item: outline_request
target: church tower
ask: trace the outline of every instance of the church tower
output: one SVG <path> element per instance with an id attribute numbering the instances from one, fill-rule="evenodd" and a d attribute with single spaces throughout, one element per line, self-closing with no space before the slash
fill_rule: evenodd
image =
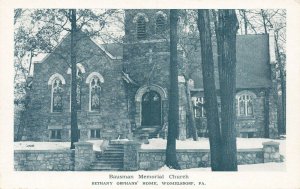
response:
<path id="1" fill-rule="evenodd" d="M 143 129 L 150 130 L 149 137 L 156 135 L 157 136 L 167 121 L 168 107 L 169 75 L 169 61 L 170 57 L 169 46 L 169 10 L 151 9 L 139 9 L 135 10 L 125 10 L 125 32 L 123 50 L 123 67 L 124 75 L 128 77 L 132 82 L 127 82 L 127 89 L 130 118 L 133 127 L 136 132 Z"/>

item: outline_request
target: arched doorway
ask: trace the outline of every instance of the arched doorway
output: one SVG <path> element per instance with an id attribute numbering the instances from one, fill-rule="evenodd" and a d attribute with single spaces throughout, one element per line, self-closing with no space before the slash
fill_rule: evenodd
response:
<path id="1" fill-rule="evenodd" d="M 162 103 L 160 94 L 157 92 L 152 90 L 143 94 L 142 99 L 141 108 L 142 120 L 141 125 L 144 126 L 157 126 L 162 124 Z"/>

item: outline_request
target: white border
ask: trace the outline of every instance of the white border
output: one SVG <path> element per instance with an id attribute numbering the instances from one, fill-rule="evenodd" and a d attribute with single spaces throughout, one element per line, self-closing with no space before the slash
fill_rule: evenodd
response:
<path id="1" fill-rule="evenodd" d="M 199 8 L 286 8 L 287 10 L 287 112 L 287 172 L 242 172 L 234 173 L 230 172 L 224 173 L 196 172 L 181 171 L 180 174 L 188 174 L 191 180 L 205 181 L 206 186 L 196 188 L 300 188 L 300 149 L 299 129 L 300 121 L 299 110 L 300 66 L 299 62 L 300 32 L 299 20 L 300 14 L 300 0 L 243 0 L 245 1 L 236 0 L 216 1 L 200 0 L 151 0 L 147 1 L 133 0 L 116 0 L 112 1 L 104 0 L 100 2 L 95 0 L 87 0 L 83 1 L 77 0 L 38 0 L 34 1 L 24 0 L 12 0 L 10 1 L 0 0 L 0 58 L 1 56 L 0 82 L 2 88 L 0 102 L 0 170 L 0 188 L 8 189 L 13 188 L 70 188 L 74 189 L 79 188 L 100 188 L 99 186 L 92 186 L 91 181 L 103 181 L 108 180 L 108 172 L 13 172 L 13 108 L 12 104 L 13 100 L 13 22 L 13 9 L 16 8 L 92 8 L 127 8 L 131 9 L 138 8 L 178 8 L 183 9 L 188 8 L 192 9 Z M 138 173 L 119 172 L 120 175 L 129 174 L 138 175 Z M 163 172 L 160 174 L 178 174 L 172 171 L 170 172 Z M 128 186 L 119 188 L 142 188 L 140 187 Z M 112 188 L 112 187 L 101 186 L 101 188 Z M 151 172 L 142 172 L 146 174 L 151 174 Z M 161 185 L 159 188 L 166 188 Z M 174 188 L 183 188 L 181 187 L 171 187 Z M 152 186 L 149 188 L 158 188 Z"/>

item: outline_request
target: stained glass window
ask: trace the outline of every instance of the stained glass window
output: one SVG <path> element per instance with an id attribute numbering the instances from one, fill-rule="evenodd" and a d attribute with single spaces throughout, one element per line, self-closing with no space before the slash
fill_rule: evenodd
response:
<path id="1" fill-rule="evenodd" d="M 253 114 L 253 98 L 252 96 L 248 94 L 244 94 L 244 95 L 239 96 L 238 101 L 238 115 L 241 116 L 252 116 Z"/>
<path id="2" fill-rule="evenodd" d="M 99 111 L 100 109 L 100 93 L 101 89 L 100 84 L 100 79 L 98 77 L 94 77 L 91 79 L 90 86 L 90 103 L 91 111 Z"/>
<path id="3" fill-rule="evenodd" d="M 63 100 L 62 102 L 63 93 L 62 95 L 63 90 L 62 86 L 62 82 L 59 78 L 55 78 L 52 85 L 52 112 L 61 112 L 63 108 Z"/>

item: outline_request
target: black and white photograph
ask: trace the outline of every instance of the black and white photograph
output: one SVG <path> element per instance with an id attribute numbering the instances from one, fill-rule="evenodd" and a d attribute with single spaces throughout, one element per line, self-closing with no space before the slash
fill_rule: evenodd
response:
<path id="1" fill-rule="evenodd" d="M 260 174 L 270 178 L 256 188 L 284 188 L 274 175 L 288 177 L 290 162 L 296 162 L 295 167 L 299 167 L 299 158 L 294 161 L 289 153 L 295 152 L 295 156 L 299 155 L 299 140 L 293 140 L 296 131 L 288 133 L 290 128 L 299 126 L 289 120 L 296 116 L 286 112 L 298 110 L 299 101 L 292 101 L 294 109 L 287 111 L 290 102 L 287 93 L 293 99 L 300 87 L 292 86 L 295 92 L 291 91 L 287 78 L 299 81 L 300 68 L 289 75 L 288 66 L 300 63 L 290 58 L 287 29 L 289 7 L 253 8 L 208 8 L 199 6 L 185 9 L 180 7 L 106 8 L 65 7 L 57 8 L 12 6 L 9 10 L 11 17 L 11 58 L 4 64 L 10 64 L 9 78 L 0 83 L 11 83 L 11 101 L 1 99 L 1 114 L 7 106 L 12 110 L 9 116 L 12 120 L 6 123 L 2 116 L 1 131 L 9 129 L 10 136 L 4 136 L 10 144 L 10 156 L 4 157 L 1 150 L 1 164 L 9 158 L 11 173 L 27 183 L 34 180 L 30 175 L 45 181 L 50 173 L 48 184 L 21 186 L 13 182 L 13 177 L 6 177 L 4 188 L 160 188 L 184 187 L 195 188 L 218 188 L 214 182 L 230 188 L 251 188 L 250 181 L 221 184 L 224 180 L 216 179 L 214 174 L 232 175 L 231 181 L 244 174 L 253 179 Z M 293 174 L 286 188 L 300 187 Z M 56 183 L 52 177 L 60 175 L 61 179 Z M 1 40 L 5 29 L 1 26 Z M 0 180 L 5 171 L 1 169 Z M 69 176 L 68 181 L 61 178 Z M 293 50 L 299 49 L 299 43 Z M 260 177 L 256 182 L 264 180 Z"/>

